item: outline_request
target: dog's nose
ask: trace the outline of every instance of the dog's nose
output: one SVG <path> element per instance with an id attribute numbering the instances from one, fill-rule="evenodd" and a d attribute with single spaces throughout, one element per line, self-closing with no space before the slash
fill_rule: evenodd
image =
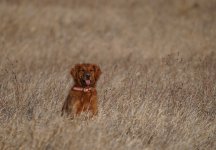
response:
<path id="1" fill-rule="evenodd" d="M 90 73 L 85 73 L 85 76 L 88 80 L 90 77 Z"/>

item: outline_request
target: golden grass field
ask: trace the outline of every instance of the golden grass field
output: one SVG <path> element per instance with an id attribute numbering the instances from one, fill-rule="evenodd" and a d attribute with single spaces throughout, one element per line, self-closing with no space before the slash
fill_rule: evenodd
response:
<path id="1" fill-rule="evenodd" d="M 38 150 L 153 150 L 216 150 L 216 36 L 216 0 L 210 0 L 206 1 L 202 0 L 125 0 L 58 0 L 0 0 L 0 150 L 22 149 L 29 150 L 33 149 Z M 63 103 L 73 82 L 69 73 L 70 69 L 74 64 L 84 62 L 97 63 L 103 72 L 97 87 L 99 95 L 99 114 L 95 119 L 86 120 L 84 115 L 73 120 L 60 116 Z"/>

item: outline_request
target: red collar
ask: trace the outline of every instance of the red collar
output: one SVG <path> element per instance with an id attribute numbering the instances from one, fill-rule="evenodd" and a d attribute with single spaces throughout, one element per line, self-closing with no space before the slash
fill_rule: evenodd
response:
<path id="1" fill-rule="evenodd" d="M 89 92 L 93 90 L 95 88 L 89 87 L 84 88 L 80 87 L 73 87 L 72 89 L 76 91 Z"/>

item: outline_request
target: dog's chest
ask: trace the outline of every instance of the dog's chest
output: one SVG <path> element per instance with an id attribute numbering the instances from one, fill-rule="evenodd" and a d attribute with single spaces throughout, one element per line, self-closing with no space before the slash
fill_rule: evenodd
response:
<path id="1" fill-rule="evenodd" d="M 73 97 L 77 100 L 82 103 L 90 103 L 92 99 L 92 96 L 95 94 L 91 92 L 74 92 L 73 95 Z"/>
<path id="2" fill-rule="evenodd" d="M 80 97 L 81 99 L 80 98 L 81 102 L 86 103 L 90 103 L 91 101 L 92 93 L 86 93 L 80 96 L 82 97 Z"/>

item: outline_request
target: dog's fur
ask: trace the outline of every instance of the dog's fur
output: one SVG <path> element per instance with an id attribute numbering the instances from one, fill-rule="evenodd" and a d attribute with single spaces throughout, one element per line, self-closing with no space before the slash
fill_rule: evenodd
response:
<path id="1" fill-rule="evenodd" d="M 96 84 L 101 74 L 101 70 L 100 69 L 97 65 L 93 64 L 78 64 L 76 65 L 71 70 L 71 74 L 74 80 L 74 85 L 71 89 L 63 105 L 62 110 L 62 115 L 65 114 L 70 117 L 74 117 L 74 115 L 78 115 L 82 112 L 91 112 L 91 116 L 97 115 L 98 111 L 98 106 L 97 102 L 98 100 L 96 88 Z M 87 82 L 85 77 L 86 74 L 90 75 Z M 76 88 L 83 89 L 81 90 L 76 90 Z M 86 89 L 88 90 L 90 91 L 86 91 Z"/>

